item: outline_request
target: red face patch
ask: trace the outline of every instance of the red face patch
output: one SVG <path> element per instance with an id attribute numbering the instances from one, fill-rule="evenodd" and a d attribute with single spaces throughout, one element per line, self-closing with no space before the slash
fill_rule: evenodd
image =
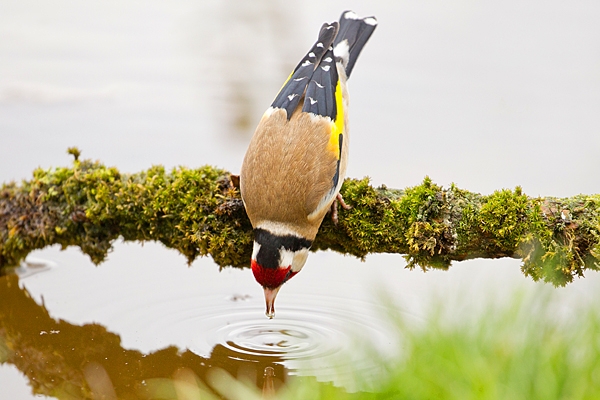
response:
<path id="1" fill-rule="evenodd" d="M 255 260 L 251 260 L 251 266 L 254 276 L 256 280 L 261 286 L 272 289 L 276 288 L 280 286 L 296 274 L 296 273 L 291 271 L 291 266 L 287 267 L 271 268 L 266 268 L 259 265 Z"/>

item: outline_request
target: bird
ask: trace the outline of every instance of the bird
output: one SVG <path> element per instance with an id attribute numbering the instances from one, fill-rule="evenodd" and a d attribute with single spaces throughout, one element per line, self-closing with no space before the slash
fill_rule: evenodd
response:
<path id="1" fill-rule="evenodd" d="M 373 16 L 362 18 L 352 11 L 344 11 L 338 21 L 323 24 L 316 42 L 300 61 L 284 83 L 271 105 L 263 115 L 252 137 L 242 164 L 239 183 L 242 201 L 253 228 L 254 238 L 250 264 L 255 279 L 264 289 L 267 318 L 273 318 L 275 314 L 275 299 L 282 285 L 296 275 L 305 265 L 309 251 L 325 216 L 331 208 L 335 223 L 337 219 L 337 202 L 346 207 L 339 193 L 345 177 L 348 155 L 348 91 L 346 83 L 363 48 L 377 26 L 377 20 Z"/>

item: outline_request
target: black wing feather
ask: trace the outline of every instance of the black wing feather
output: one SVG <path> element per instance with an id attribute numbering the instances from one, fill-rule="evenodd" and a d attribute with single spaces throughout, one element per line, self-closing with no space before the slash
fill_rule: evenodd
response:
<path id="1" fill-rule="evenodd" d="M 317 41 L 293 71 L 292 75 L 281 90 L 271 105 L 273 107 L 286 109 L 287 117 L 289 120 L 298 105 L 314 73 L 316 67 L 320 64 L 323 57 L 331 46 L 337 34 L 339 26 L 338 22 L 323 24 Z"/>
<path id="2" fill-rule="evenodd" d="M 307 89 L 303 107 L 303 112 L 308 112 L 326 117 L 330 117 L 333 122 L 337 115 L 337 111 L 335 94 L 338 81 L 338 76 L 335 58 L 331 47 L 324 55 L 320 63 L 312 76 Z"/>
<path id="3" fill-rule="evenodd" d="M 349 58 L 345 68 L 347 77 L 349 77 L 358 57 L 364 46 L 376 28 L 376 19 L 373 17 L 368 17 L 359 19 L 352 11 L 345 11 L 340 18 L 340 25 L 339 32 L 334 42 L 333 47 L 334 47 L 344 40 L 348 40 L 349 52 Z"/>

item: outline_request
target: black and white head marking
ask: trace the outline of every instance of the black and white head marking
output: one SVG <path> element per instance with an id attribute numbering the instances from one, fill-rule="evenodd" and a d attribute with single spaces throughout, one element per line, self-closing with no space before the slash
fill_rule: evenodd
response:
<path id="1" fill-rule="evenodd" d="M 254 247 L 252 256 L 261 267 L 266 268 L 277 268 L 283 266 L 290 266 L 294 269 L 294 262 L 296 258 L 296 264 L 302 259 L 305 260 L 312 243 L 311 241 L 291 234 L 286 234 L 282 235 L 272 233 L 267 230 L 257 227 L 254 231 Z M 304 263 L 302 261 L 302 265 L 297 265 L 296 268 L 301 269 Z"/>

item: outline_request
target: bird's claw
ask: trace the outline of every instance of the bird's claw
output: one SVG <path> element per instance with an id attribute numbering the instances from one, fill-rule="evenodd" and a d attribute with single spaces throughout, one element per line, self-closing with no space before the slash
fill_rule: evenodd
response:
<path id="1" fill-rule="evenodd" d="M 338 193 L 331 206 L 331 217 L 334 224 L 335 225 L 339 224 L 338 223 L 338 203 L 346 210 L 348 210 L 352 208 L 352 207 L 346 204 L 343 199 L 342 195 Z"/>

